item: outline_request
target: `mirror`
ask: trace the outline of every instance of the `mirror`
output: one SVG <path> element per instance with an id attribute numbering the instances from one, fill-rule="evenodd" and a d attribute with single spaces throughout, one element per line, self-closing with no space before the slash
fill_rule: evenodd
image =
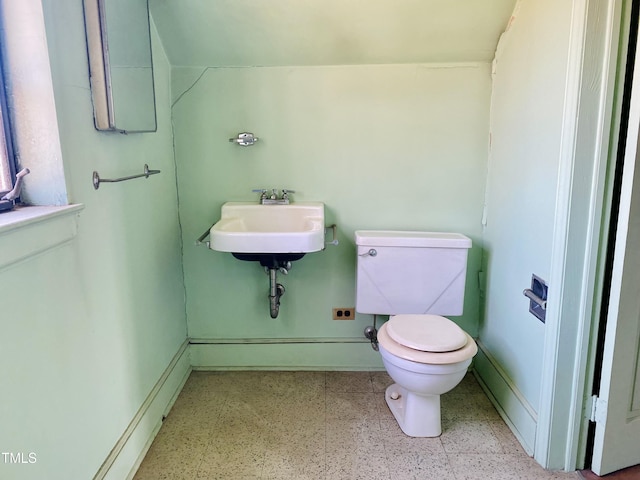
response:
<path id="1" fill-rule="evenodd" d="M 157 126 L 156 121 L 155 98 L 151 46 L 148 0 L 84 0 L 84 10 L 92 94 L 96 129 L 129 133 L 156 131 Z"/>

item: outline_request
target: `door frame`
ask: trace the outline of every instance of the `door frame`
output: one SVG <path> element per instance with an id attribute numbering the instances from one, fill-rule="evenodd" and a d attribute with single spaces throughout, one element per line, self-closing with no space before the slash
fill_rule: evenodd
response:
<path id="1" fill-rule="evenodd" d="M 589 405 L 602 287 L 603 254 L 607 237 L 602 235 L 608 218 L 611 201 L 608 174 L 613 162 L 609 161 L 619 125 L 615 119 L 621 105 L 615 95 L 620 49 L 626 49 L 626 43 L 619 41 L 624 32 L 624 17 L 630 9 L 630 0 L 574 0 L 570 39 L 558 183 L 551 264 L 549 295 L 543 357 L 543 370 L 534 457 L 545 468 L 571 471 L 584 465 L 588 420 L 584 413 Z"/>

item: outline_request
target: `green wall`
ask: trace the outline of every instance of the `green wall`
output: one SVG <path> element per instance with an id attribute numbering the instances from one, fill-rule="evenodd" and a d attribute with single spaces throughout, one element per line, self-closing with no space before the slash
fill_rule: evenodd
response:
<path id="1" fill-rule="evenodd" d="M 464 316 L 456 320 L 473 335 L 477 333 L 479 309 L 477 273 L 480 268 L 480 234 L 486 164 L 491 79 L 488 63 L 467 64 L 227 68 L 173 68 L 173 116 L 183 242 L 189 336 L 197 339 L 326 338 L 362 338 L 363 328 L 373 322 L 370 315 L 358 315 L 355 321 L 332 321 L 331 307 L 354 306 L 355 258 L 354 231 L 358 229 L 407 229 L 463 232 L 476 242 L 470 255 Z M 224 201 L 257 200 L 252 188 L 284 188 L 296 190 L 294 201 L 323 201 L 326 206 L 326 223 L 337 223 L 340 243 L 295 262 L 289 275 L 280 279 L 286 288 L 278 319 L 269 318 L 268 278 L 257 263 L 242 262 L 227 254 L 195 246 L 193 241 L 217 219 Z M 257 145 L 243 149 L 227 141 L 240 131 L 251 131 L 261 139 Z M 369 366 L 379 366 L 379 359 L 372 355 Z M 256 356 L 254 366 L 269 366 Z"/>
<path id="2" fill-rule="evenodd" d="M 259 2 L 252 0 L 182 0 L 178 1 L 149 0 L 150 8 L 172 66 L 214 66 L 219 67 L 260 66 L 369 65 L 480 62 L 491 62 L 499 36 L 504 31 L 517 0 L 492 0 L 457 2 L 444 2 L 440 0 L 369 0 L 365 3 L 360 0 L 324 0 L 320 1 L 274 0 Z"/>
<path id="3" fill-rule="evenodd" d="M 549 283 L 550 276 L 561 148 L 572 2 L 522 1 L 507 32 L 498 47 L 491 105 L 491 145 L 486 200 L 487 208 L 483 238 L 486 250 L 483 262 L 487 275 L 486 303 L 479 333 L 481 351 L 476 362 L 477 369 L 529 448 L 533 448 L 541 388 L 545 325 L 528 311 L 529 303 L 522 293 L 529 286 L 534 273 Z M 549 296 L 554 295 L 558 288 L 550 285 Z"/>
<path id="4" fill-rule="evenodd" d="M 154 42 L 159 132 L 139 135 L 100 133 L 94 129 L 87 64 L 82 2 L 74 0 L 46 0 L 44 4 L 58 118 L 69 200 L 86 206 L 77 219 L 77 235 L 68 243 L 0 269 L 0 303 L 3 307 L 0 341 L 0 390 L 0 448 L 2 452 L 36 452 L 37 463 L 11 465 L 0 461 L 0 478 L 29 479 L 88 479 L 94 476 L 186 338 L 184 300 L 170 114 L 170 68 L 158 42 Z M 163 171 L 159 176 L 116 184 L 106 184 L 95 191 L 90 180 L 94 169 L 106 178 L 140 172 L 144 163 Z M 19 247 L 20 238 L 16 232 L 2 233 L 3 248 Z"/>

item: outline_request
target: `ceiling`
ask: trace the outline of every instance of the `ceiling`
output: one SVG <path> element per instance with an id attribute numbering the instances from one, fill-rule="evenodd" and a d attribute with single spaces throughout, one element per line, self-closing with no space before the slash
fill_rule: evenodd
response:
<path id="1" fill-rule="evenodd" d="M 421 63 L 487 62 L 492 60 L 500 35 L 505 29 L 517 0 L 149 0 L 151 13 L 171 64 L 177 66 L 291 66 Z"/>

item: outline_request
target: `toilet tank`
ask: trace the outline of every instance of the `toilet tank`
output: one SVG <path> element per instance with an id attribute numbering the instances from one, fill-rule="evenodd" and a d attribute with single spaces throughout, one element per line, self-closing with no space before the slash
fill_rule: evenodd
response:
<path id="1" fill-rule="evenodd" d="M 462 314 L 463 308 L 468 250 L 471 246 L 471 240 L 462 234 L 451 233 L 403 231 L 371 231 L 361 230 L 355 232 L 357 251 L 356 292 L 356 312 L 371 314 L 428 314 L 456 316 Z"/>

